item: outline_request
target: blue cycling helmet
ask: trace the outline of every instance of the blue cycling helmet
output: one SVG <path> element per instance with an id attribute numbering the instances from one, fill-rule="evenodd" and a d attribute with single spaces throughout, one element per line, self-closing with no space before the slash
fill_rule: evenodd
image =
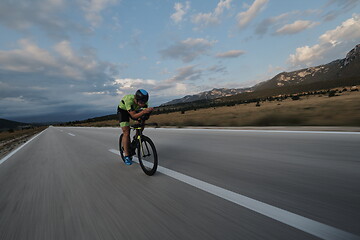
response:
<path id="1" fill-rule="evenodd" d="M 138 100 L 139 100 L 145 103 L 148 102 L 149 96 L 148 92 L 147 91 L 143 89 L 140 89 L 136 91 L 135 95 L 135 99 Z"/>

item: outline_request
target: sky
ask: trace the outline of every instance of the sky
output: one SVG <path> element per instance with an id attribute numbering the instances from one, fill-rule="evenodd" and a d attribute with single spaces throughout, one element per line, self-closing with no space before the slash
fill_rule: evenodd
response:
<path id="1" fill-rule="evenodd" d="M 277 0 L 192 0 L 185 1 L 157 0 L 0 0 L 0 118 L 26 122 L 68 121 L 79 120 L 116 113 L 117 105 L 125 94 L 133 94 L 140 88 L 149 91 L 150 105 L 154 107 L 171 100 L 215 88 L 240 88 L 253 86 L 258 83 L 270 79 L 280 72 L 296 70 L 328 63 L 344 57 L 355 45 L 360 43 L 360 0 L 303 0 L 299 1 Z"/>

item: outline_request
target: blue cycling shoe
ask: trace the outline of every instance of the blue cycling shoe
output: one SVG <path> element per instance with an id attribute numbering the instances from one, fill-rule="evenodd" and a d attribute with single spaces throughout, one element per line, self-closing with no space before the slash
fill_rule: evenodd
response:
<path id="1" fill-rule="evenodd" d="M 132 158 L 128 156 L 125 156 L 124 159 L 125 164 L 128 165 L 132 165 Z"/>

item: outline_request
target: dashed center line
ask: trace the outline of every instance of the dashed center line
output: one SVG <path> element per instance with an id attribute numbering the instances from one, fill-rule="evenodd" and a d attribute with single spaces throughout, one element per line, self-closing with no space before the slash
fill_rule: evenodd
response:
<path id="1" fill-rule="evenodd" d="M 68 133 L 68 135 L 72 136 L 76 136 L 74 134 L 70 133 Z"/>
<path id="2" fill-rule="evenodd" d="M 158 166 L 157 171 L 185 183 L 209 193 L 229 201 L 246 208 L 271 218 L 285 224 L 325 240 L 360 240 L 359 236 L 353 234 L 307 218 L 290 212 L 242 195 L 197 179 L 175 171 L 168 169 L 164 167 Z M 113 149 L 109 149 L 110 152 L 120 155 L 120 151 Z"/>

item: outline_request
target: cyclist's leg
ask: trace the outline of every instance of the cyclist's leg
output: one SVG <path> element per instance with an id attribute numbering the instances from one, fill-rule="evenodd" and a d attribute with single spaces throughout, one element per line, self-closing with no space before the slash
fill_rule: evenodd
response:
<path id="1" fill-rule="evenodd" d="M 129 145 L 130 147 L 130 127 L 128 126 L 124 126 L 123 128 L 122 126 L 123 136 L 122 140 L 122 144 L 124 148 L 125 157 L 126 156 L 130 156 Z"/>
<path id="2" fill-rule="evenodd" d="M 123 132 L 122 144 L 124 148 L 125 157 L 130 155 L 129 147 L 130 145 L 130 122 L 129 124 L 130 117 L 128 112 L 122 109 L 118 108 L 117 114 L 118 116 L 119 122 Z"/>

